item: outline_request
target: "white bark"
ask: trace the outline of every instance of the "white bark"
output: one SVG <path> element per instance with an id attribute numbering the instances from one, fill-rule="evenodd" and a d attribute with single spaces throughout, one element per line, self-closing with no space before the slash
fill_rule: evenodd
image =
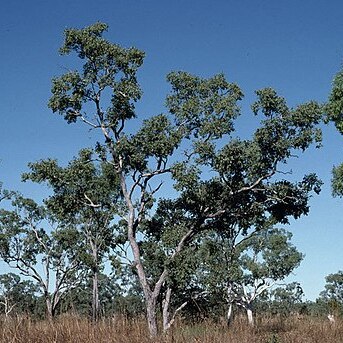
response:
<path id="1" fill-rule="evenodd" d="M 163 302 L 163 313 L 162 311 L 163 317 L 163 332 L 167 332 L 170 329 L 174 322 L 177 314 L 180 311 L 188 304 L 188 301 L 186 301 L 175 310 L 173 315 L 170 319 L 170 305 L 172 289 L 168 287 L 167 291 L 166 292 L 165 298 Z"/>
<path id="2" fill-rule="evenodd" d="M 233 305 L 231 302 L 228 307 L 227 316 L 227 326 L 229 327 L 231 325 L 233 318 Z"/>
<path id="3" fill-rule="evenodd" d="M 248 304 L 247 308 L 246 309 L 248 320 L 248 322 L 250 326 L 254 326 L 254 322 L 253 313 L 252 309 L 251 304 Z"/>

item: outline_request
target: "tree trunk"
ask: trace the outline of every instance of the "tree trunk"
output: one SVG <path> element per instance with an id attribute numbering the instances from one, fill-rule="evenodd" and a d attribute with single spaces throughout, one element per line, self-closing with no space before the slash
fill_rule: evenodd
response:
<path id="1" fill-rule="evenodd" d="M 98 284 L 99 284 L 98 278 L 99 276 L 98 255 L 98 248 L 95 242 L 91 240 L 90 242 L 92 250 L 93 267 L 92 270 L 93 274 L 92 279 L 93 286 L 92 284 L 92 318 L 93 322 L 96 322 L 99 318 L 99 288 Z"/>
<path id="2" fill-rule="evenodd" d="M 92 319 L 95 323 L 99 318 L 99 298 L 98 279 L 98 271 L 96 267 L 93 272 L 93 281 L 92 300 Z"/>
<path id="3" fill-rule="evenodd" d="M 251 304 L 248 304 L 246 308 L 246 309 L 248 320 L 249 325 L 253 327 L 254 325 L 254 321 L 252 308 Z"/>
<path id="4" fill-rule="evenodd" d="M 123 174 L 119 174 L 120 176 L 122 191 L 128 207 L 128 224 L 127 231 L 128 237 L 134 258 L 135 263 L 138 277 L 140 283 L 143 291 L 146 304 L 147 318 L 148 326 L 151 339 L 157 336 L 156 300 L 160 292 L 161 287 L 165 277 L 166 273 L 162 273 L 160 278 L 160 282 L 155 287 L 154 291 L 151 290 L 143 265 L 141 258 L 139 246 L 136 239 L 136 219 L 135 210 L 128 191 L 127 190 L 125 178 Z"/>
<path id="5" fill-rule="evenodd" d="M 156 309 L 156 299 L 154 298 L 152 298 L 147 301 L 147 317 L 149 332 L 151 337 L 156 337 L 158 332 L 157 326 Z"/>
<path id="6" fill-rule="evenodd" d="M 231 302 L 228 307 L 227 316 L 227 325 L 229 328 L 231 324 L 233 319 L 233 305 Z"/>
<path id="7" fill-rule="evenodd" d="M 46 309 L 46 314 L 49 321 L 51 321 L 53 319 L 55 311 L 51 300 L 49 294 L 45 295 Z"/>
<path id="8" fill-rule="evenodd" d="M 132 251 L 136 268 L 139 281 L 141 285 L 146 303 L 147 317 L 149 331 L 152 338 L 157 336 L 158 331 L 157 329 L 156 306 L 157 299 L 161 291 L 162 286 L 166 279 L 168 272 L 166 267 L 160 276 L 153 289 L 149 283 L 144 268 L 140 250 L 136 237 L 136 231 L 139 221 L 136 217 L 135 208 L 132 201 L 130 193 L 127 188 L 125 177 L 122 171 L 119 174 L 122 191 L 128 208 L 127 227 L 127 232 L 128 238 Z M 194 228 L 192 228 L 182 237 L 177 246 L 174 253 L 172 254 L 171 259 L 176 257 L 192 237 L 194 234 Z M 182 307 L 186 305 L 182 305 Z"/>
<path id="9" fill-rule="evenodd" d="M 162 310 L 163 328 L 163 332 L 166 332 L 169 328 L 170 327 L 169 323 L 170 317 L 169 308 L 171 296 L 171 288 L 168 287 L 166 292 L 165 297 L 162 304 L 163 309 Z"/>

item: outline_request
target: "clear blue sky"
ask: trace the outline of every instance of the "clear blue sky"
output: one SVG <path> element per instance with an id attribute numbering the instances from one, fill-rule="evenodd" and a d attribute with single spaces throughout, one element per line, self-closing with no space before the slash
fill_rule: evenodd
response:
<path id="1" fill-rule="evenodd" d="M 75 156 L 80 148 L 91 144 L 91 134 L 81 128 L 68 126 L 62 119 L 50 112 L 46 105 L 50 94 L 50 83 L 51 77 L 61 74 L 70 66 L 71 59 L 58 56 L 58 49 L 61 44 L 63 29 L 70 27 L 83 27 L 100 20 L 111 26 L 106 37 L 112 41 L 127 46 L 136 46 L 146 52 L 146 61 L 139 76 L 145 94 L 138 108 L 139 116 L 161 113 L 168 86 L 165 81 L 165 75 L 172 70 L 183 70 L 204 76 L 224 71 L 229 80 L 239 83 L 246 96 L 243 105 L 243 117 L 238 126 L 246 134 L 255 123 L 248 106 L 254 98 L 254 90 L 266 86 L 273 87 L 293 105 L 311 99 L 326 101 L 334 74 L 340 69 L 343 58 L 343 2 L 338 0 L 266 1 L 197 0 L 151 1 L 131 0 L 65 1 L 37 0 L 25 1 L 13 0 L 2 2 L 0 17 L 1 68 L 0 87 L 1 104 L 0 111 L 1 142 L 0 147 L 0 181 L 4 182 L 6 188 L 19 190 L 25 194 L 39 199 L 44 193 L 40 187 L 20 183 L 20 174 L 27 170 L 27 162 L 53 156 L 64 162 Z M 321 195 L 311 200 L 311 215 L 292 224 L 290 228 L 294 235 L 294 243 L 307 256 L 293 278 L 300 281 L 308 299 L 315 299 L 323 288 L 325 275 L 343 269 L 343 249 L 342 220 L 343 200 L 331 198 L 330 183 L 332 166 L 343 160 L 343 139 L 331 125 L 324 128 L 324 148 L 320 151 L 312 151 L 292 165 L 296 176 L 309 171 L 317 172 L 325 183 Z"/>

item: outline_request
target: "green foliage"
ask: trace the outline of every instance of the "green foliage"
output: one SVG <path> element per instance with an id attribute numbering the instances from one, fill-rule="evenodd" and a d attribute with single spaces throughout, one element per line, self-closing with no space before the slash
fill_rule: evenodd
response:
<path id="1" fill-rule="evenodd" d="M 55 112 L 59 112 L 70 123 L 75 122 L 80 117 L 83 104 L 93 100 L 99 104 L 99 95 L 107 86 L 113 90 L 113 94 L 111 98 L 111 104 L 102 114 L 107 127 L 116 127 L 122 123 L 120 121 L 134 117 L 134 107 L 133 102 L 138 100 L 142 94 L 136 80 L 136 75 L 137 68 L 143 63 L 144 53 L 135 48 L 130 48 L 126 49 L 111 43 L 102 38 L 102 34 L 107 28 L 107 24 L 97 23 L 81 30 L 73 29 L 65 29 L 65 39 L 64 44 L 60 50 L 61 54 L 69 54 L 75 51 L 80 59 L 85 60 L 82 72 L 70 72 L 58 78 L 53 79 L 52 96 L 49 102 L 49 107 Z"/>
<path id="2" fill-rule="evenodd" d="M 330 274 L 324 279 L 326 280 L 325 289 L 321 294 L 322 297 L 328 300 L 334 300 L 341 304 L 343 307 L 343 271 L 339 271 L 336 273 Z"/>
<path id="3" fill-rule="evenodd" d="M 6 306 L 12 307 L 10 314 L 19 314 L 30 313 L 34 312 L 36 304 L 36 292 L 38 291 L 38 287 L 32 281 L 28 280 L 21 280 L 19 275 L 12 273 L 8 273 L 0 275 L 0 298 L 1 310 L 6 311 Z"/>
<path id="4" fill-rule="evenodd" d="M 99 250 L 99 254 L 106 252 L 114 242 L 114 227 L 111 222 L 119 206 L 120 192 L 118 188 L 118 178 L 113 169 L 107 163 L 101 163 L 97 166 L 92 160 L 92 152 L 89 150 L 81 150 L 78 157 L 71 161 L 67 167 L 59 167 L 56 160 L 47 160 L 28 164 L 32 172 L 23 174 L 23 180 L 30 180 L 40 183 L 45 182 L 53 190 L 53 194 L 49 198 L 45 199 L 45 203 L 52 214 L 66 226 L 70 229 L 59 238 L 68 244 L 69 238 L 74 239 L 78 236 L 84 242 L 83 249 L 86 250 L 91 240 L 94 244 L 103 246 Z"/>
<path id="5" fill-rule="evenodd" d="M 342 122 L 343 114 L 343 73 L 341 70 L 335 77 L 333 81 L 331 93 L 329 97 L 328 103 L 326 105 L 326 111 L 328 116 L 328 120 L 332 120 L 335 124 L 339 132 L 343 133 L 343 120 Z"/>
<path id="6" fill-rule="evenodd" d="M 5 189 L 3 189 L 3 184 L 4 183 L 0 182 L 0 202 L 4 200 L 8 200 L 12 198 L 11 197 L 15 194 L 14 193 L 13 191 L 9 191 Z"/>
<path id="7" fill-rule="evenodd" d="M 218 138 L 233 131 L 233 120 L 239 115 L 239 108 L 237 105 L 237 101 L 242 99 L 243 95 L 239 87 L 235 84 L 227 82 L 224 75 L 220 74 L 208 79 L 204 79 L 197 77 L 185 72 L 173 72 L 166 76 L 172 87 L 172 94 L 167 97 L 166 104 L 171 114 L 175 115 L 177 125 L 185 130 L 186 137 L 193 134 L 195 138 L 206 139 L 209 137 Z"/>
<path id="8" fill-rule="evenodd" d="M 12 267 L 16 268 L 19 273 L 34 280 L 40 293 L 44 297 L 49 315 L 53 316 L 55 307 L 64 293 L 77 282 L 83 271 L 81 258 L 82 244 L 77 236 L 69 227 L 59 226 L 60 223 L 51 214 L 45 206 L 40 206 L 31 199 L 16 195 L 12 201 L 12 209 L 8 210 L 0 209 L 0 255 L 2 259 Z M 51 279 L 54 274 L 54 284 Z"/>
<path id="9" fill-rule="evenodd" d="M 333 196 L 337 196 L 342 197 L 343 195 L 343 164 L 340 164 L 340 165 L 333 168 L 332 173 L 333 174 L 332 179 L 332 190 Z"/>
<path id="10" fill-rule="evenodd" d="M 246 278 L 249 283 L 258 279 L 264 279 L 281 280 L 290 274 L 300 263 L 304 256 L 289 242 L 293 234 L 280 229 L 272 229 L 270 230 L 264 230 L 253 236 L 244 243 L 240 248 L 244 253 L 240 256 L 241 261 L 240 264 L 243 269 L 249 272 Z M 243 251 L 248 251 L 247 254 Z"/>
<path id="11" fill-rule="evenodd" d="M 304 295 L 302 288 L 298 282 L 292 282 L 292 283 L 277 287 L 273 289 L 267 294 L 266 298 L 262 300 L 264 306 L 260 303 L 260 307 L 264 307 L 263 312 L 268 312 L 274 315 L 279 314 L 284 316 L 288 316 L 292 313 L 301 313 L 305 310 L 304 307 L 305 304 L 302 303 L 302 299 Z"/>

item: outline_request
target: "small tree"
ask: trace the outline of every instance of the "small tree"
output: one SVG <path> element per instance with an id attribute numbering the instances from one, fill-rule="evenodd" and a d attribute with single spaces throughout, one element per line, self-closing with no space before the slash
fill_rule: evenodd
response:
<path id="1" fill-rule="evenodd" d="M 292 272 L 300 263 L 304 256 L 290 243 L 292 235 L 284 230 L 275 229 L 264 230 L 253 236 L 245 242 L 244 252 L 239 259 L 239 263 L 242 271 L 241 280 L 235 281 L 234 286 L 232 290 L 234 294 L 234 302 L 245 309 L 247 313 L 248 319 L 250 325 L 254 325 L 253 314 L 253 303 L 261 294 L 271 288 L 278 282 L 282 280 Z"/>
<path id="2" fill-rule="evenodd" d="M 46 207 L 66 226 L 70 226 L 77 231 L 82 244 L 82 251 L 79 256 L 90 271 L 93 285 L 92 298 L 92 319 L 97 321 L 100 311 L 99 286 L 99 275 L 103 267 L 104 260 L 120 240 L 119 234 L 113 221 L 120 206 L 120 195 L 118 178 L 112 167 L 107 164 L 94 161 L 90 150 L 85 149 L 79 152 L 79 156 L 71 161 L 67 167 L 62 167 L 58 165 L 56 160 L 47 160 L 29 164 L 31 171 L 23 175 L 24 180 L 30 180 L 41 183 L 45 181 L 54 193 L 45 201 Z"/>
<path id="3" fill-rule="evenodd" d="M 226 300 L 228 310 L 227 315 L 228 325 L 231 322 L 233 313 L 233 305 L 237 305 L 245 309 L 248 317 L 249 324 L 254 325 L 253 314 L 253 305 L 257 300 L 277 283 L 284 279 L 287 276 L 298 266 L 303 257 L 290 242 L 292 234 L 282 229 L 268 229 L 254 230 L 250 234 L 239 237 L 240 231 L 237 227 L 230 237 L 223 235 L 216 235 L 210 240 L 206 242 L 203 251 L 206 256 L 202 259 L 206 263 L 202 266 L 203 274 L 202 281 L 209 292 L 221 293 L 217 298 Z"/>
<path id="4" fill-rule="evenodd" d="M 2 305 L 5 316 L 7 317 L 13 312 L 17 314 L 24 313 L 33 313 L 35 305 L 36 297 L 35 293 L 38 291 L 38 287 L 30 280 L 21 280 L 19 275 L 12 273 L 9 273 L 0 275 L 0 305 Z"/>
<path id="5" fill-rule="evenodd" d="M 343 271 L 339 271 L 336 273 L 330 274 L 326 276 L 325 281 L 326 279 L 325 289 L 320 294 L 320 299 L 324 300 L 327 305 L 328 310 L 331 314 L 336 313 L 336 314 L 343 313 Z"/>
<path id="6" fill-rule="evenodd" d="M 0 256 L 9 266 L 17 269 L 21 274 L 34 280 L 38 285 L 46 303 L 46 311 L 49 318 L 52 318 L 55 314 L 56 308 L 63 294 L 78 283 L 83 271 L 81 262 L 78 256 L 82 244 L 79 239 L 77 231 L 70 228 L 66 228 L 60 227 L 58 222 L 50 215 L 46 208 L 38 205 L 32 200 L 20 196 L 16 196 L 12 203 L 14 210 L 0 210 Z M 49 228 L 45 230 L 44 226 Z"/>
<path id="7" fill-rule="evenodd" d="M 302 307 L 307 305 L 302 303 L 302 299 L 304 295 L 303 289 L 298 282 L 293 282 L 288 284 L 281 286 L 275 288 L 270 291 L 266 300 L 268 304 L 269 311 L 273 314 L 277 313 L 283 315 L 290 315 L 291 313 L 298 314 L 302 311 Z"/>

